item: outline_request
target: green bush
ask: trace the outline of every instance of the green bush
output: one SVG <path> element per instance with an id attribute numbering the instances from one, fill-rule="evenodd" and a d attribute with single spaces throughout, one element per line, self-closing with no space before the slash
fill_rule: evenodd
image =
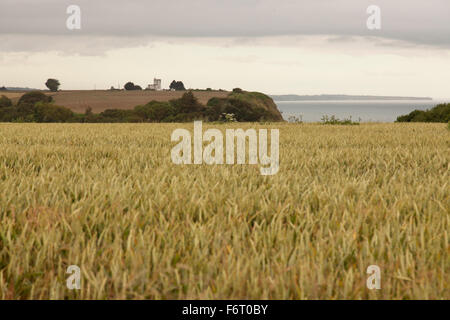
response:
<path id="1" fill-rule="evenodd" d="M 175 114 L 175 109 L 169 102 L 163 102 L 153 101 L 145 105 L 136 106 L 134 110 L 137 116 L 141 118 L 144 122 L 167 122 L 166 119 L 167 119 Z"/>
<path id="2" fill-rule="evenodd" d="M 4 108 L 11 107 L 12 105 L 12 101 L 7 97 L 3 95 L 0 98 L 0 108 Z"/>
<path id="3" fill-rule="evenodd" d="M 13 122 L 18 116 L 17 109 L 14 107 L 2 107 L 4 108 L 0 108 L 0 122 Z"/>
<path id="4" fill-rule="evenodd" d="M 440 104 L 431 109 L 425 111 L 421 110 L 415 110 L 410 113 L 406 115 L 400 116 L 397 118 L 397 122 L 439 122 L 446 123 L 450 121 L 450 102 L 445 104 Z"/>
<path id="5" fill-rule="evenodd" d="M 236 88 L 233 92 L 228 95 L 227 99 L 234 99 L 242 101 L 247 103 L 253 109 L 261 108 L 265 110 L 264 112 L 260 111 L 257 111 L 262 119 L 259 120 L 268 121 L 284 121 L 281 114 L 278 109 L 272 98 L 262 93 L 258 92 L 249 92 Z M 250 119 L 237 121 L 254 121 L 256 120 L 249 120 L 255 118 L 255 116 L 251 116 Z"/>
<path id="6" fill-rule="evenodd" d="M 322 124 L 341 125 L 358 125 L 361 123 L 352 121 L 352 118 L 344 119 L 342 120 L 333 115 L 330 117 L 326 115 L 324 115 L 321 120 L 322 122 Z"/>
<path id="7" fill-rule="evenodd" d="M 234 114 L 236 120 L 240 122 L 249 122 L 260 121 L 270 119 L 270 115 L 268 111 L 261 107 L 255 107 L 250 103 L 244 100 L 231 97 L 227 98 L 213 98 L 209 100 L 207 104 L 207 108 L 205 113 L 209 121 L 220 121 L 223 117 L 221 116 L 225 113 L 226 114 Z"/>
<path id="8" fill-rule="evenodd" d="M 170 103 L 175 109 L 175 112 L 178 114 L 187 113 L 185 114 L 191 113 L 202 112 L 205 110 L 205 106 L 201 104 L 198 100 L 194 95 L 192 91 L 187 91 L 189 92 L 184 93 L 182 97 L 179 99 L 171 100 Z"/>
<path id="9" fill-rule="evenodd" d="M 38 102 L 46 102 L 48 103 L 53 101 L 53 98 L 50 96 L 48 96 L 43 93 L 39 91 L 32 91 L 22 95 L 17 104 L 19 105 L 24 104 L 31 104 L 33 105 Z"/>
<path id="10" fill-rule="evenodd" d="M 179 123 L 190 122 L 198 120 L 207 120 L 204 113 L 200 112 L 194 112 L 192 113 L 183 113 L 177 114 L 168 118 L 167 118 L 165 122 L 177 122 Z"/>
<path id="11" fill-rule="evenodd" d="M 110 123 L 116 123 L 139 122 L 143 122 L 142 118 L 138 117 L 135 112 L 134 110 L 112 109 L 107 109 L 99 114 L 95 119 L 95 122 Z"/>
<path id="12" fill-rule="evenodd" d="M 16 108 L 17 111 L 21 116 L 30 115 L 34 114 L 35 108 L 35 104 L 27 103 L 20 103 Z"/>
<path id="13" fill-rule="evenodd" d="M 70 122 L 74 116 L 74 113 L 70 109 L 60 106 L 55 105 L 48 103 L 39 102 L 35 104 L 34 113 L 34 120 L 37 122 L 41 122 L 45 123 L 52 122 Z"/>
<path id="14" fill-rule="evenodd" d="M 88 116 L 84 115 L 86 114 L 74 113 L 72 117 L 66 122 L 75 123 L 80 123 L 97 122 L 93 119 L 95 119 L 96 115 L 91 118 L 88 120 L 87 121 Z M 92 121 L 89 121 L 90 120 Z"/>

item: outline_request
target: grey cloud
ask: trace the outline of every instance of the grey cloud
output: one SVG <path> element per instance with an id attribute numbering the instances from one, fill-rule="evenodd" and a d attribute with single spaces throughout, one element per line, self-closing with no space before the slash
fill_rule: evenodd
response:
<path id="1" fill-rule="evenodd" d="M 288 35 L 294 36 L 309 35 L 330 35 L 329 42 L 352 41 L 353 36 L 378 37 L 424 45 L 450 47 L 450 0 L 442 0 L 304 0 L 193 0 L 189 1 L 161 0 L 142 1 L 138 0 L 117 1 L 107 0 L 45 0 L 41 1 L 25 0 L 2 0 L 0 6 L 0 35 L 26 35 L 29 40 L 24 43 L 14 43 L 13 39 L 6 44 L 0 44 L 2 50 L 41 50 L 41 44 L 36 40 L 46 38 L 50 44 L 52 37 L 56 39 L 69 38 L 86 40 L 77 53 L 82 53 L 114 47 L 123 47 L 143 44 L 153 37 L 235 37 L 245 39 L 253 37 Z M 80 5 L 82 12 L 82 29 L 78 31 L 68 31 L 65 26 L 67 17 L 66 8 L 72 4 Z M 382 20 L 382 30 L 371 31 L 366 28 L 367 8 L 371 3 L 381 6 Z M 97 43 L 102 37 L 104 43 Z"/>
<path id="2" fill-rule="evenodd" d="M 103 55 L 108 51 L 112 49 L 125 48 L 131 48 L 143 46 L 150 46 L 155 39 L 152 37 L 136 37 L 110 36 L 70 35 L 72 36 L 37 34 L 30 35 L 24 34 L 0 34 L 0 53 L 13 52 L 43 52 L 54 51 L 69 55 L 77 54 L 87 56 L 96 56 Z"/>

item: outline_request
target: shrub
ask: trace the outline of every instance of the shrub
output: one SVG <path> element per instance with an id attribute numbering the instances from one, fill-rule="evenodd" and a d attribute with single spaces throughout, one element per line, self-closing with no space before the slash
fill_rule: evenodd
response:
<path id="1" fill-rule="evenodd" d="M 193 112 L 191 113 L 184 113 L 176 114 L 168 118 L 167 118 L 166 122 L 179 122 L 181 123 L 186 122 L 190 122 L 198 120 L 206 121 L 207 119 L 204 113 L 200 112 Z"/>
<path id="2" fill-rule="evenodd" d="M 142 106 L 136 106 L 134 110 L 135 110 L 136 115 L 142 119 L 147 122 L 166 122 L 166 118 L 173 116 L 175 113 L 175 109 L 169 102 L 163 102 L 154 101 Z"/>
<path id="3" fill-rule="evenodd" d="M 35 105 L 38 103 L 42 103 L 47 104 L 53 101 L 53 98 L 50 96 L 48 96 L 43 93 L 39 91 L 31 91 L 21 96 L 17 104 L 17 109 L 16 107 L 17 115 L 17 121 L 23 122 L 24 121 L 26 122 L 35 121 L 34 117 L 35 109 Z"/>
<path id="4" fill-rule="evenodd" d="M 226 122 L 237 122 L 237 121 L 234 114 L 232 113 L 223 113 L 220 118 L 221 121 Z"/>
<path id="5" fill-rule="evenodd" d="M 12 105 L 12 101 L 7 97 L 3 95 L 0 98 L 0 108 L 2 108 L 11 107 Z"/>
<path id="6" fill-rule="evenodd" d="M 175 108 L 175 112 L 178 113 L 185 113 L 202 112 L 206 109 L 205 108 L 197 99 L 194 95 L 192 91 L 188 91 L 179 99 L 172 100 L 170 101 L 171 105 Z"/>
<path id="7" fill-rule="evenodd" d="M 301 116 L 290 115 L 288 118 L 288 122 L 291 123 L 303 123 L 302 116 L 300 115 Z"/>
<path id="8" fill-rule="evenodd" d="M 143 120 L 142 119 L 138 117 L 134 111 L 134 110 L 111 109 L 107 109 L 99 114 L 97 118 L 96 117 L 96 122 L 110 123 L 131 122 L 140 122 Z"/>
<path id="9" fill-rule="evenodd" d="M 51 122 L 68 122 L 74 117 L 74 113 L 70 109 L 60 106 L 55 105 L 48 103 L 39 102 L 35 104 L 34 113 L 34 120 L 37 122 L 42 122 L 46 123 Z"/>
<path id="10" fill-rule="evenodd" d="M 406 115 L 400 116 L 397 118 L 397 122 L 439 122 L 446 123 L 450 121 L 450 103 L 446 103 L 444 104 L 440 104 L 431 109 L 425 111 L 421 110 L 415 110 L 410 113 Z"/>
<path id="11" fill-rule="evenodd" d="M 259 121 L 263 120 L 270 119 L 270 115 L 266 109 L 259 107 L 255 107 L 250 103 L 246 101 L 240 99 L 232 98 L 213 98 L 208 101 L 207 106 L 206 114 L 210 121 L 216 121 L 221 119 L 223 113 L 230 114 L 234 114 L 236 120 L 240 122 L 246 122 Z"/>
<path id="12" fill-rule="evenodd" d="M 25 104 L 31 104 L 33 105 L 38 102 L 52 102 L 53 98 L 50 96 L 48 96 L 43 93 L 39 91 L 31 91 L 22 95 L 18 102 L 18 105 Z"/>
<path id="13" fill-rule="evenodd" d="M 330 118 L 328 115 L 324 115 L 321 120 L 322 122 L 322 124 L 341 125 L 358 125 L 361 123 L 352 121 L 352 117 L 341 120 L 333 115 Z"/>
<path id="14" fill-rule="evenodd" d="M 76 113 L 74 113 L 72 117 L 66 122 L 75 123 L 82 123 L 95 122 L 96 115 L 94 115 L 88 120 L 87 121 L 88 117 L 84 114 Z"/>
<path id="15" fill-rule="evenodd" d="M 239 87 L 238 89 L 228 95 L 227 99 L 235 99 L 243 101 L 250 105 L 252 109 L 261 108 L 265 110 L 259 112 L 262 119 L 259 120 L 271 121 L 284 121 L 281 114 L 278 109 L 272 98 L 262 93 L 257 92 L 253 92 L 239 91 Z M 241 121 L 260 121 L 258 120 L 249 120 L 251 119 L 244 120 L 240 120 Z M 256 118 L 252 116 L 251 118 Z"/>
<path id="16" fill-rule="evenodd" d="M 2 107 L 4 108 L 0 108 L 0 122 L 12 122 L 18 117 L 17 110 L 15 107 Z"/>
<path id="17" fill-rule="evenodd" d="M 16 109 L 18 113 L 22 115 L 23 116 L 27 115 L 31 115 L 34 114 L 35 106 L 35 104 L 29 103 L 22 103 L 18 105 Z"/>
<path id="18" fill-rule="evenodd" d="M 84 114 L 79 117 L 77 116 L 78 119 L 80 119 L 80 122 L 94 123 L 97 122 L 98 115 L 94 114 L 91 107 L 89 105 L 85 110 Z"/>

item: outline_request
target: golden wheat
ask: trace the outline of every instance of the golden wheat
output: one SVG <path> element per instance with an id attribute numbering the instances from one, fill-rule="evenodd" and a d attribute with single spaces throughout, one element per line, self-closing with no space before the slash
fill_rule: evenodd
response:
<path id="1" fill-rule="evenodd" d="M 445 124 L 363 124 L 359 126 L 325 126 L 317 124 L 244 124 L 204 125 L 205 128 L 280 128 L 280 170 L 276 176 L 260 176 L 259 165 L 173 165 L 170 156 L 172 131 L 179 127 L 193 128 L 191 124 L 0 124 L 0 299 L 211 299 L 449 299 L 449 184 L 450 134 Z M 68 265 L 80 266 L 82 274 L 81 290 L 70 291 L 66 286 Z M 381 267 L 381 290 L 368 290 L 366 268 L 374 264 Z"/>

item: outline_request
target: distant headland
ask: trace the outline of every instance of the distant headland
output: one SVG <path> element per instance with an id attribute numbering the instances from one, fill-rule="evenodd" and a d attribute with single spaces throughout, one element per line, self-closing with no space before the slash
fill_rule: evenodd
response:
<path id="1" fill-rule="evenodd" d="M 314 95 L 296 95 L 290 94 L 288 95 L 272 95 L 270 96 L 273 100 L 278 101 L 326 101 L 335 100 L 333 101 L 340 100 L 346 101 L 355 100 L 429 100 L 427 101 L 434 100 L 430 97 L 412 97 L 390 96 L 381 96 L 359 95 L 334 95 L 330 94 Z"/>

